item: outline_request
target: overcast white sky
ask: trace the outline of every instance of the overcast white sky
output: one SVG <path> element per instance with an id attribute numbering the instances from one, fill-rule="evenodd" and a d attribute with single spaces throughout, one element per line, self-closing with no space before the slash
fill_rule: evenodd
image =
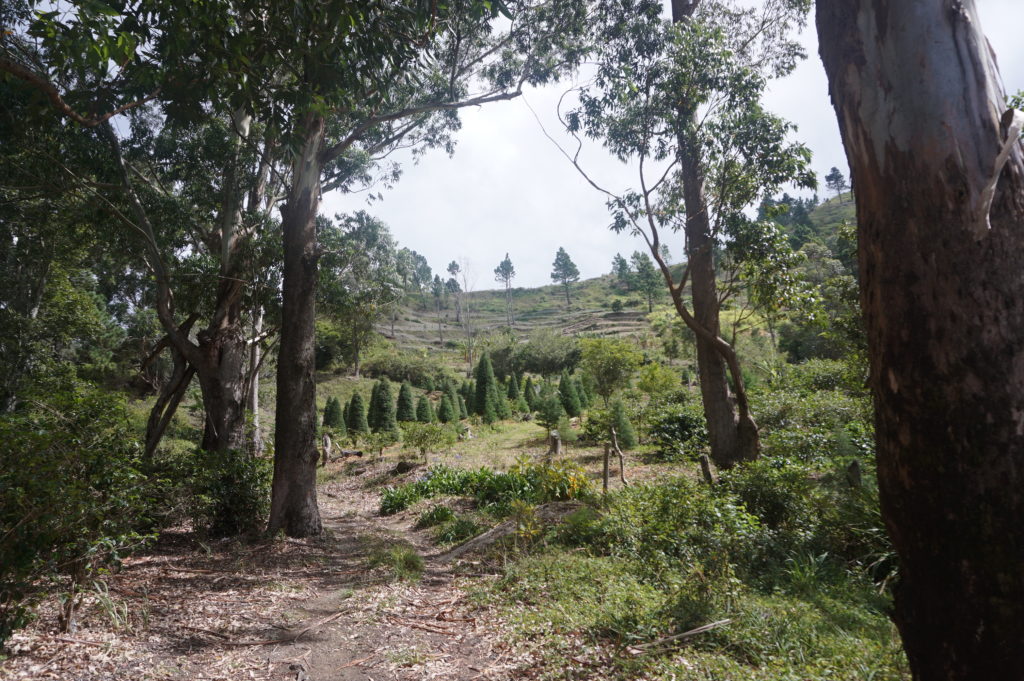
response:
<path id="1" fill-rule="evenodd" d="M 564 245 L 585 279 L 607 273 L 616 251 L 627 255 L 644 246 L 638 239 L 608 231 L 609 218 L 601 195 L 587 184 L 542 132 L 529 107 L 536 111 L 552 135 L 561 130 L 554 113 L 560 96 L 567 84 L 527 92 L 524 99 L 463 111 L 456 153 L 451 159 L 442 152 L 431 152 L 416 165 L 406 162 L 404 176 L 394 188 L 384 193 L 384 200 L 367 207 L 365 195 L 326 195 L 322 211 L 328 215 L 364 208 L 387 222 L 400 244 L 424 254 L 435 271 L 442 273 L 451 259 L 468 259 L 476 278 L 475 290 L 495 288 L 493 270 L 507 251 L 517 271 L 515 286 L 538 286 L 552 283 L 549 277 L 556 250 Z M 789 78 L 774 83 L 767 98 L 767 108 L 799 126 L 795 138 L 809 146 L 815 154 L 812 163 L 824 196 L 823 178 L 832 166 L 848 171 L 820 60 L 812 20 L 801 37 L 809 56 Z M 997 55 L 1007 92 L 1024 89 L 1024 45 L 1019 28 L 1024 24 L 1023 0 L 976 0 L 983 27 Z M 614 191 L 635 185 L 634 174 L 606 154 L 598 145 L 585 149 L 582 163 Z M 681 257 L 681 243 L 670 244 L 674 260 Z"/>

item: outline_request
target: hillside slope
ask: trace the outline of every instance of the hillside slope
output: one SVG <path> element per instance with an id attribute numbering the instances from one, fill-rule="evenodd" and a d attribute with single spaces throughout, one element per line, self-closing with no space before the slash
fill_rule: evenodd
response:
<path id="1" fill-rule="evenodd" d="M 512 289 L 514 321 L 512 328 L 518 336 L 527 336 L 537 329 L 551 329 L 566 335 L 589 334 L 614 337 L 644 334 L 649 327 L 646 302 L 639 293 L 622 291 L 615 287 L 611 275 L 606 275 L 573 284 L 568 305 L 561 286 Z M 405 302 L 394 321 L 387 319 L 378 326 L 378 331 L 401 347 L 418 348 L 453 344 L 465 338 L 466 329 L 457 320 L 455 300 L 450 298 L 438 313 L 433 297 L 412 294 Z M 507 328 L 504 290 L 483 290 L 464 295 L 464 305 L 469 311 L 470 322 L 479 335 Z M 622 305 L 621 311 L 612 310 L 616 300 Z M 658 298 L 655 303 L 669 302 L 666 295 Z"/>

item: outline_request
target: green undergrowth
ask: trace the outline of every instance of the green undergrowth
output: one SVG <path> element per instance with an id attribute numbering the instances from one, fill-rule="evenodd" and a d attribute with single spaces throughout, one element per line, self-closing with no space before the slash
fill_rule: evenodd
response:
<path id="1" fill-rule="evenodd" d="M 394 579 L 404 581 L 417 581 L 421 577 L 424 567 L 424 560 L 413 547 L 405 543 L 392 543 L 379 546 L 371 551 L 368 563 L 370 568 L 382 568 Z"/>
<path id="2" fill-rule="evenodd" d="M 885 590 L 894 568 L 889 547 L 878 524 L 875 490 L 849 485 L 839 462 L 834 472 L 790 460 L 759 461 L 728 474 L 714 488 L 686 476 L 628 488 L 609 495 L 603 502 L 585 506 L 533 544 L 535 551 L 519 553 L 505 565 L 504 577 L 480 596 L 502 607 L 520 644 L 535 649 L 538 679 L 591 678 L 596 664 L 612 679 L 850 680 L 894 680 L 910 678 L 897 635 L 887 616 L 891 604 Z M 680 642 L 666 638 L 723 619 L 731 622 Z"/>
<path id="3" fill-rule="evenodd" d="M 571 499 L 586 498 L 593 492 L 584 472 L 577 466 L 567 462 L 544 464 L 520 462 L 506 472 L 497 472 L 485 467 L 475 470 L 469 470 L 440 465 L 433 466 L 418 480 L 401 485 L 384 489 L 381 496 L 380 514 L 389 515 L 405 510 L 420 500 L 443 495 L 471 497 L 479 508 L 499 517 L 507 515 L 513 500 L 535 503 Z"/>

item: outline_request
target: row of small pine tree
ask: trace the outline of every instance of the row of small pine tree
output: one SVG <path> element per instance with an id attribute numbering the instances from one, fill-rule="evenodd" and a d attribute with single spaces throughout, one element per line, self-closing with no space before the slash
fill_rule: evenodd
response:
<path id="1" fill-rule="evenodd" d="M 368 407 L 360 393 L 356 392 L 344 406 L 337 397 L 329 397 L 323 412 L 323 427 L 331 429 L 336 436 L 344 437 L 349 434 L 386 433 L 398 440 L 401 435 L 399 422 L 446 423 L 454 422 L 470 416 L 464 400 L 456 391 L 453 385 L 447 387 L 436 410 L 426 395 L 421 395 L 417 401 L 410 383 L 404 382 L 400 387 L 397 401 L 393 398 L 392 383 L 385 378 L 375 382 L 372 389 Z"/>
<path id="2" fill-rule="evenodd" d="M 384 433 L 392 436 L 397 442 L 401 437 L 399 422 L 452 423 L 476 413 L 486 425 L 511 418 L 513 414 L 539 412 L 543 423 L 557 423 L 562 416 L 577 417 L 594 403 L 594 396 L 586 382 L 564 370 L 556 387 L 547 381 L 535 384 L 532 377 L 512 374 L 503 383 L 496 378 L 489 355 L 485 352 L 479 360 L 473 381 L 465 381 L 458 387 L 451 380 L 443 382 L 441 398 L 436 409 L 425 394 L 416 399 L 410 382 L 402 382 L 396 401 L 393 396 L 391 382 L 385 378 L 375 382 L 367 408 L 360 393 L 356 392 L 343 408 L 337 397 L 328 398 L 323 417 L 323 425 L 342 438 L 350 434 Z M 611 404 L 610 418 L 623 447 L 635 446 L 636 438 L 621 400 Z"/>

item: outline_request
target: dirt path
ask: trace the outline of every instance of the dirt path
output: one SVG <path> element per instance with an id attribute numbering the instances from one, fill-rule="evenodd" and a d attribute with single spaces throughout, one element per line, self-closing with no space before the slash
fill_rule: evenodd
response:
<path id="1" fill-rule="evenodd" d="M 409 518 L 390 519 L 377 516 L 378 495 L 362 489 L 366 475 L 331 483 L 323 489 L 322 512 L 331 541 L 346 544 L 353 571 L 364 572 L 375 551 L 390 545 L 410 545 L 427 561 L 420 581 L 397 581 L 360 588 L 344 578 L 335 585 L 324 585 L 319 594 L 298 606 L 306 619 L 317 621 L 343 611 L 344 615 L 291 645 L 278 646 L 269 659 L 279 668 L 287 663 L 297 679 L 312 681 L 352 681 L 392 679 L 500 679 L 511 678 L 512 665 L 497 637 L 499 625 L 487 612 L 474 607 L 468 602 L 464 579 L 460 580 L 451 567 L 431 558 L 438 552 L 423 533 L 414 532 Z"/>
<path id="2" fill-rule="evenodd" d="M 42 603 L 37 621 L 11 639 L 12 657 L 0 663 L 0 679 L 144 679 L 207 680 L 263 679 L 308 681 L 418 679 L 514 679 L 517 661 L 501 640 L 502 625 L 491 613 L 470 603 L 468 588 L 488 577 L 459 574 L 458 569 L 430 558 L 437 552 L 424 535 L 413 530 L 411 518 L 383 518 L 377 515 L 378 494 L 365 488 L 369 480 L 387 475 L 384 468 L 368 466 L 359 476 L 340 476 L 320 487 L 321 511 L 327 531 L 325 538 L 314 541 L 279 540 L 256 545 L 223 542 L 206 545 L 185 534 L 167 533 L 148 554 L 135 557 L 84 599 L 77 632 L 63 636 L 55 631 L 56 598 Z M 373 556 L 395 545 L 411 546 L 427 560 L 420 581 L 398 581 L 387 567 L 371 567 Z"/>

